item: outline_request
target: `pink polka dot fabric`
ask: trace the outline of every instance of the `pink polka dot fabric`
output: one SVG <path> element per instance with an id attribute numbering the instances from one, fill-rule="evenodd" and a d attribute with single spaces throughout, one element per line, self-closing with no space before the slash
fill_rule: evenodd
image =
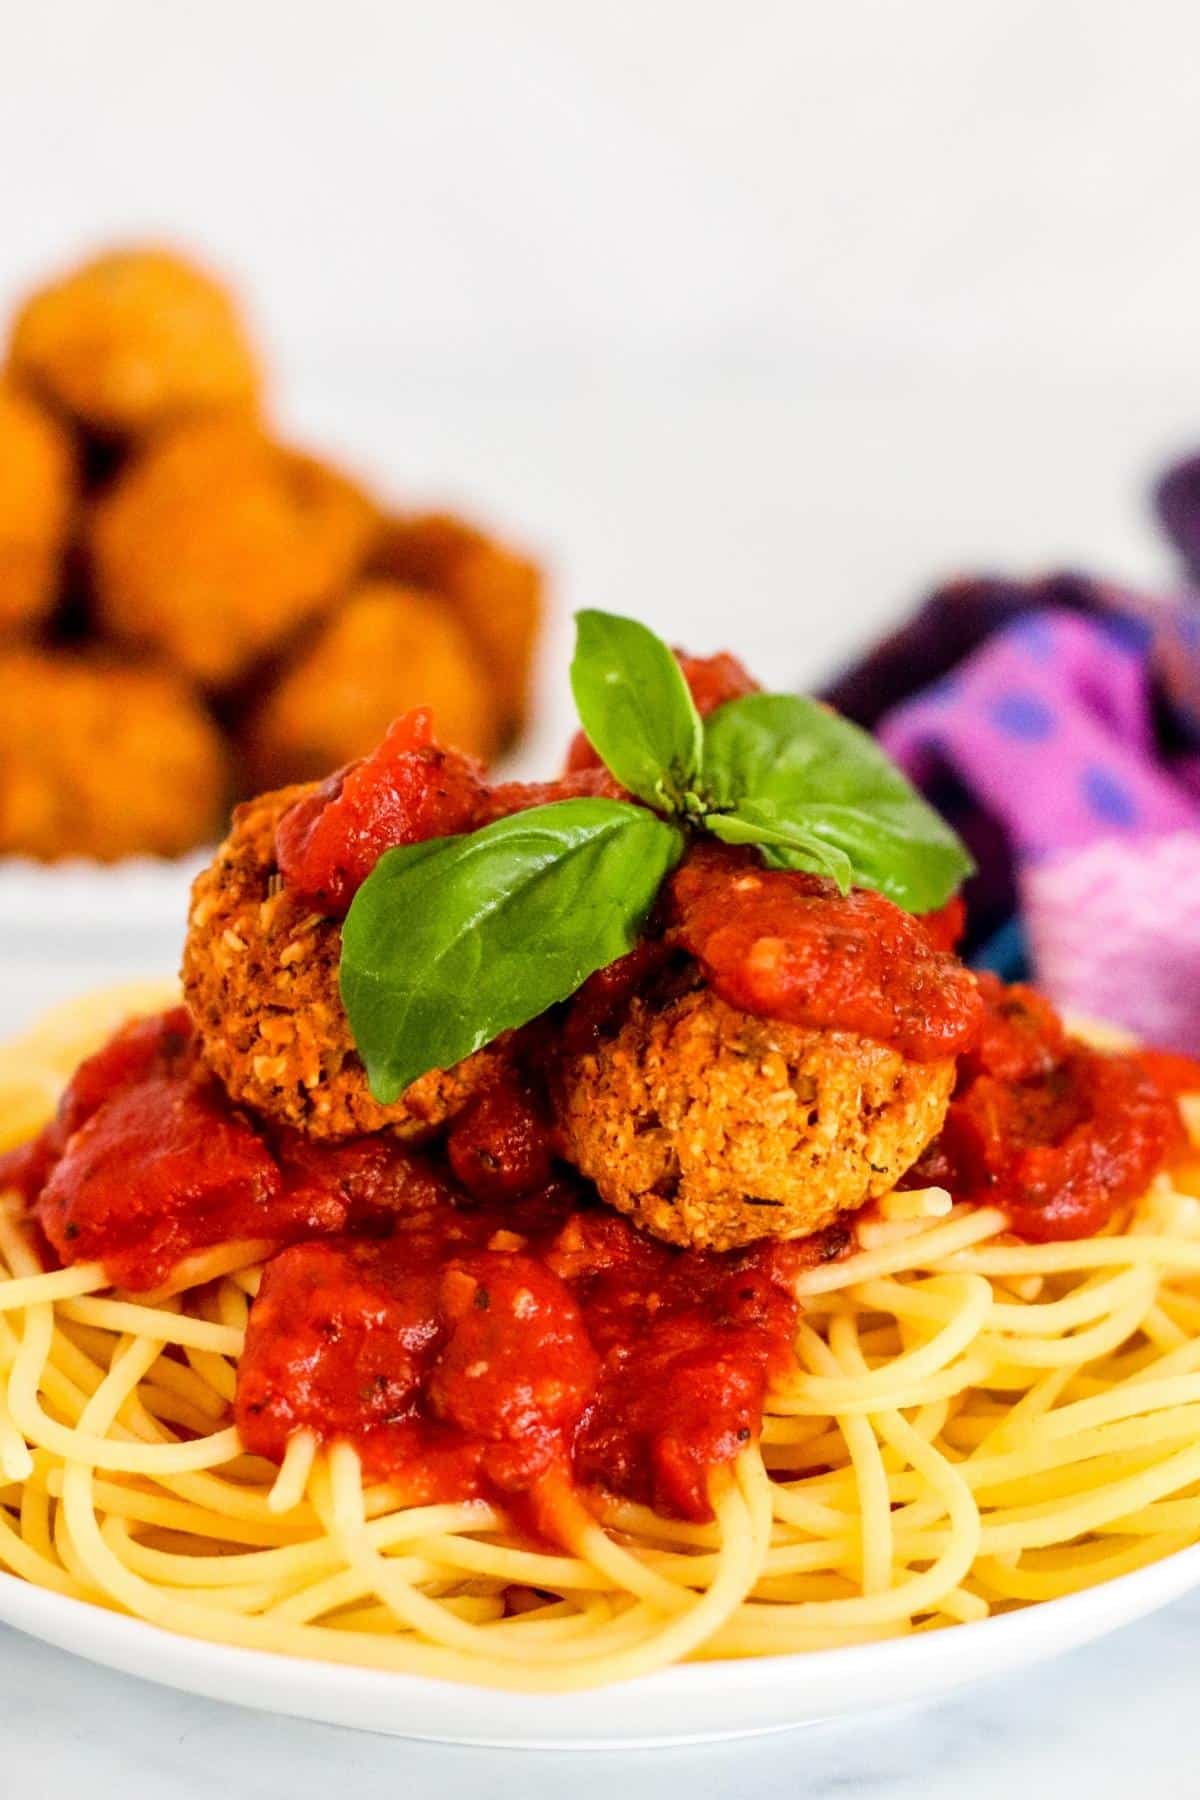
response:
<path id="1" fill-rule="evenodd" d="M 1200 838 L 1193 830 L 1143 840 L 1135 853 L 1122 839 L 1103 839 L 1085 849 L 1023 869 L 1019 884 L 1031 953 L 1039 980 L 1062 1010 L 1121 1024 L 1147 1042 L 1193 1054 L 1200 1053 Z"/>
<path id="2" fill-rule="evenodd" d="M 1200 800 L 1158 762 L 1151 729 L 1145 657 L 1105 623 L 1061 612 L 1034 612 L 993 636 L 940 684 L 886 714 L 877 733 L 889 752 L 917 779 L 927 779 L 934 761 L 950 767 L 976 800 L 1003 821 L 1020 858 L 1037 860 L 1111 836 L 1138 838 L 1200 826 Z"/>
<path id="3" fill-rule="evenodd" d="M 1000 822 L 1016 857 L 1025 927 L 1038 981 L 1061 1006 L 1108 1018 L 1166 1046 L 1200 1052 L 1200 790 L 1194 758 L 1164 756 L 1154 733 L 1150 697 L 1150 632 L 1137 620 L 1034 610 L 996 632 L 935 686 L 890 710 L 879 723 L 877 735 L 914 780 L 928 787 L 948 770 L 975 805 Z"/>

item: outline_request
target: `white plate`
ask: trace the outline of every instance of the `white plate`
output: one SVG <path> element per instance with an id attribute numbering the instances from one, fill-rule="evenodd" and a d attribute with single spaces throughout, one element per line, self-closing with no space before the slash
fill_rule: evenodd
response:
<path id="1" fill-rule="evenodd" d="M 57 934 L 65 929 L 92 932 L 118 931 L 173 922 L 181 934 L 190 882 L 213 854 L 209 847 L 180 858 L 132 857 L 110 864 L 79 858 L 48 864 L 17 857 L 0 857 L 0 923 L 5 928 Z"/>
<path id="2" fill-rule="evenodd" d="M 167 975 L 177 969 L 185 929 L 190 883 L 209 853 L 198 852 L 187 858 L 175 860 L 140 858 L 107 865 L 79 860 L 49 866 L 0 857 L 0 1039 L 16 1032 L 51 1005 L 92 988 L 152 975 Z"/>
<path id="3" fill-rule="evenodd" d="M 178 1637 L 133 1619 L 54 1594 L 8 1575 L 0 1576 L 0 1621 L 100 1664 L 190 1693 L 307 1719 L 424 1740 L 504 1747 L 586 1748 L 678 1743 L 772 1731 L 907 1703 L 933 1702 L 969 1683 L 1015 1671 L 1090 1641 L 1157 1609 L 1200 1584 L 1199 1545 L 1085 1592 L 984 1621 L 885 1643 L 802 1655 L 686 1665 L 625 1684 L 570 1695 L 524 1696 L 388 1673 L 308 1662 Z"/>

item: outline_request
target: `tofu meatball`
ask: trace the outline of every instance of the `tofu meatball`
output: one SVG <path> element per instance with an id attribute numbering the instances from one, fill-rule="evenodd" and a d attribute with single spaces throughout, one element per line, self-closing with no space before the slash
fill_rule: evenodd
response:
<path id="1" fill-rule="evenodd" d="M 317 777 L 366 753 L 380 739 L 394 716 L 419 706 L 432 711 L 439 738 L 486 760 L 498 747 L 501 723 L 484 661 L 465 626 L 441 598 L 381 579 L 360 584 L 283 667 L 277 681 L 246 716 L 242 733 L 245 756 L 254 786 L 263 787 Z"/>
<path id="2" fill-rule="evenodd" d="M 135 854 L 177 855 L 215 836 L 227 799 L 229 770 L 222 738 L 199 698 L 175 672 L 104 655 L 16 647 L 0 655 L 0 853 L 54 860 L 70 855 L 112 860 Z"/>
<path id="3" fill-rule="evenodd" d="M 55 607 L 61 566 L 75 503 L 76 474 L 73 447 L 65 429 L 30 396 L 9 382 L 0 382 L 0 630 L 26 629 L 40 624 Z"/>
<path id="4" fill-rule="evenodd" d="M 376 571 L 406 584 L 444 595 L 461 618 L 484 660 L 499 704 L 501 735 L 506 742 L 522 728 L 527 713 L 534 649 L 543 606 L 543 577 L 536 563 L 461 520 L 443 513 L 392 518 L 383 534 L 372 563 Z"/>
<path id="5" fill-rule="evenodd" d="M 368 497 L 351 481 L 315 460 L 274 443 L 246 421 L 218 418 L 183 426 L 155 440 L 121 472 L 94 510 L 89 543 L 100 627 L 121 639 L 162 651 L 208 688 L 229 686 L 345 588 L 366 556 L 376 529 L 376 513 Z"/>
<path id="6" fill-rule="evenodd" d="M 231 833 L 194 884 L 182 970 L 185 996 L 200 1037 L 205 1060 L 235 1101 L 315 1138 L 334 1139 L 390 1128 L 399 1138 L 422 1138 L 456 1114 L 493 1073 L 499 1052 L 485 1049 L 447 1072 L 429 1071 L 386 1108 L 372 1098 L 339 995 L 340 926 L 283 887 L 276 869 L 275 830 L 282 813 L 313 788 L 301 785 L 268 794 L 235 809 Z"/>
<path id="7" fill-rule="evenodd" d="M 34 293 L 15 317 L 11 351 L 13 370 L 25 381 L 94 434 L 128 441 L 199 411 L 252 407 L 260 383 L 255 357 L 231 297 L 218 281 L 193 263 L 161 248 L 130 248 L 102 254 Z"/>
<path id="8" fill-rule="evenodd" d="M 737 1011 L 702 986 L 663 1000 L 648 994 L 635 998 L 615 1032 L 564 1062 L 556 1106 L 564 1156 L 595 1184 L 602 1198 L 658 1238 L 689 1247 L 728 1250 L 762 1237 L 806 1237 L 891 1187 L 939 1131 L 954 1083 L 955 1059 L 916 1063 L 884 1044 L 842 1031 L 812 1030 Z"/>

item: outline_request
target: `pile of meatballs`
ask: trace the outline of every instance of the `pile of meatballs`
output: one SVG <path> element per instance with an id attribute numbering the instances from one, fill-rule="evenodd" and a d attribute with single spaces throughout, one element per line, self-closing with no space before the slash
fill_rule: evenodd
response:
<path id="1" fill-rule="evenodd" d="M 233 799 L 321 774 L 365 752 L 395 715 L 418 702 L 432 705 L 445 737 L 488 761 L 521 731 L 543 580 L 535 563 L 455 516 L 395 513 L 350 475 L 276 438 L 263 414 L 263 370 L 234 297 L 206 270 L 165 249 L 137 248 L 100 255 L 32 294 L 15 314 L 0 383 L 0 854 L 115 860 L 134 853 L 173 856 L 216 837 Z"/>
<path id="2" fill-rule="evenodd" d="M 476 1199 L 515 1199 L 547 1184 L 551 1152 L 593 1184 L 601 1199 L 658 1239 L 694 1249 L 730 1251 L 768 1236 L 822 1238 L 814 1253 L 835 1256 L 848 1241 L 842 1217 L 892 1189 L 942 1129 L 957 1071 L 953 1053 L 922 1061 L 852 1030 L 805 1026 L 744 1011 L 721 998 L 677 929 L 676 905 L 690 868 L 707 861 L 744 897 L 765 879 L 795 881 L 761 869 L 755 853 L 695 846 L 666 887 L 646 935 L 632 953 L 591 978 L 572 1000 L 516 1032 L 506 1032 L 450 1068 L 428 1070 L 388 1105 L 373 1097 L 338 990 L 344 900 L 298 885 L 287 855 L 288 828 L 310 805 L 338 804 L 340 778 L 268 792 L 237 808 L 227 837 L 194 882 L 182 967 L 183 990 L 206 1065 L 236 1106 L 336 1158 L 346 1148 L 345 1180 L 368 1141 L 443 1148 L 458 1182 Z M 976 1003 L 974 978 L 913 919 L 906 941 L 931 986 L 950 985 L 966 1018 Z M 414 751 L 402 790 L 410 803 L 425 782 L 444 794 L 478 776 L 455 751 L 432 746 Z M 729 657 L 688 662 L 688 681 L 702 711 L 750 678 Z M 543 784 L 513 782 L 488 789 L 488 805 L 497 818 L 557 796 Z M 382 813 L 395 826 L 405 813 L 402 805 Z"/>

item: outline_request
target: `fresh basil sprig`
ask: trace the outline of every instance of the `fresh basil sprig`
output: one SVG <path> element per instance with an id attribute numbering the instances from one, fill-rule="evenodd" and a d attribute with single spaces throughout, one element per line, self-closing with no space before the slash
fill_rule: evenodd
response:
<path id="1" fill-rule="evenodd" d="M 399 847 L 385 853 L 355 897 L 343 927 L 340 981 L 342 999 L 376 1100 L 390 1105 L 411 1082 L 432 1068 L 447 1069 L 506 1030 L 523 1024 L 576 991 L 587 977 L 629 951 L 637 941 L 663 880 L 683 854 L 684 833 L 642 806 L 598 798 L 552 803 L 501 819 L 476 832 Z"/>
<path id="2" fill-rule="evenodd" d="M 727 812 L 706 812 L 702 818 L 703 827 L 725 844 L 757 846 L 767 866 L 811 872 L 833 880 L 844 894 L 852 884 L 853 868 L 848 854 L 801 826 L 778 818 L 767 803 L 743 802 L 741 806 Z"/>
<path id="3" fill-rule="evenodd" d="M 733 700 L 715 710 L 706 723 L 702 776 L 706 826 L 725 841 L 762 842 L 778 864 L 831 874 L 844 889 L 852 884 L 876 889 L 907 910 L 922 913 L 943 905 L 974 867 L 960 840 L 865 732 L 817 702 L 799 696 L 756 694 Z M 731 837 L 722 817 L 747 817 L 771 828 L 772 835 Z M 841 873 L 818 864 L 821 849 L 838 856 Z"/>
<path id="4" fill-rule="evenodd" d="M 683 673 L 670 648 L 644 625 L 631 619 L 587 609 L 576 614 L 577 642 L 570 673 L 573 694 L 584 731 L 600 758 L 623 787 L 650 806 L 667 813 L 684 812 L 700 770 L 704 729 Z"/>
<path id="5" fill-rule="evenodd" d="M 353 900 L 342 931 L 341 994 L 373 1096 L 386 1105 L 431 1068 L 448 1068 L 502 1033 L 531 1021 L 636 944 L 663 882 L 683 854 L 689 835 L 704 830 L 726 843 L 756 846 L 766 865 L 822 874 L 844 891 L 854 884 L 875 888 L 909 911 L 924 912 L 942 905 L 974 867 L 960 841 L 865 733 L 812 700 L 760 693 L 728 701 L 702 722 L 681 669 L 667 645 L 636 621 L 590 610 L 580 614 L 571 682 L 584 730 L 610 772 L 642 805 L 597 798 L 563 800 L 514 814 L 472 833 L 395 848 L 384 854 Z"/>

